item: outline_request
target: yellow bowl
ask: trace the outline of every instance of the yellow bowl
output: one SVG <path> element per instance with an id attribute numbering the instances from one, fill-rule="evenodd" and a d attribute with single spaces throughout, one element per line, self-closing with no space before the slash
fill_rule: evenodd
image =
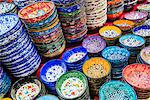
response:
<path id="1" fill-rule="evenodd" d="M 114 25 L 118 27 L 122 30 L 124 31 L 127 30 L 132 29 L 135 25 L 136 24 L 132 21 L 128 20 L 117 20 L 113 22 Z"/>
<path id="2" fill-rule="evenodd" d="M 3 98 L 0 100 L 13 100 L 10 98 Z"/>
<path id="3" fill-rule="evenodd" d="M 95 57 L 93 58 L 92 58 L 88 60 L 83 64 L 83 68 L 81 69 L 83 69 L 83 73 L 88 77 L 93 78 L 95 79 L 104 77 L 110 74 L 111 70 L 111 64 L 106 60 L 100 57 Z M 99 69 L 94 69 L 94 67 L 97 67 L 95 66 L 100 66 Z M 91 71 L 91 74 L 89 74 L 89 71 Z M 93 67 L 93 72 L 92 70 Z"/>
<path id="4" fill-rule="evenodd" d="M 114 40 L 120 37 L 122 33 L 120 29 L 118 27 L 114 26 L 106 26 L 102 27 L 99 31 L 99 34 L 106 40 Z M 105 33 L 107 31 L 115 31 L 116 32 L 116 36 L 114 37 L 108 37 L 104 35 L 104 31 Z"/>

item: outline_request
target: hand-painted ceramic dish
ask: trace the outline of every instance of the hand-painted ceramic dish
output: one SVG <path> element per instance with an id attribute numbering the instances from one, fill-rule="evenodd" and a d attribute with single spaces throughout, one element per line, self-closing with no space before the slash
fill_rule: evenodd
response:
<path id="1" fill-rule="evenodd" d="M 82 43 L 82 46 L 87 49 L 88 52 L 91 53 L 97 53 L 103 50 L 106 46 L 106 42 L 99 36 L 90 36 L 86 38 L 85 38 Z"/>
<path id="2" fill-rule="evenodd" d="M 37 100 L 59 100 L 58 97 L 57 97 L 53 95 L 44 95 L 46 96 L 42 96 L 36 99 Z"/>
<path id="3" fill-rule="evenodd" d="M 96 58 L 92 58 L 88 60 L 83 64 L 83 68 L 81 69 L 83 69 L 83 73 L 87 76 L 91 78 L 101 78 L 106 76 L 110 73 L 111 67 L 110 63 L 106 60 L 102 58 L 98 57 L 94 57 Z"/>
<path id="4" fill-rule="evenodd" d="M 141 25 L 143 26 L 138 26 L 133 29 L 134 34 L 137 35 L 144 37 L 150 37 L 150 26 L 146 25 Z"/>
<path id="5" fill-rule="evenodd" d="M 11 97 L 16 100 L 20 100 L 27 99 L 29 100 L 34 99 L 38 97 L 46 94 L 45 87 L 39 80 L 38 78 L 34 77 L 28 77 L 26 78 L 22 78 L 15 82 L 12 87 L 11 90 Z"/>
<path id="6" fill-rule="evenodd" d="M 121 31 L 118 27 L 114 26 L 106 26 L 102 27 L 99 31 L 99 34 L 103 37 L 105 38 L 103 39 L 109 40 L 114 39 L 115 37 L 115 39 L 119 37 L 121 35 Z"/>
<path id="7" fill-rule="evenodd" d="M 85 75 L 80 72 L 76 71 L 71 71 L 69 72 L 68 72 L 62 75 L 58 80 L 56 84 L 56 89 L 58 94 L 60 98 L 67 99 L 75 99 L 79 98 L 78 99 L 85 93 L 88 88 L 87 80 L 85 76 Z"/>
<path id="8" fill-rule="evenodd" d="M 145 47 L 145 48 L 141 50 L 140 55 L 140 56 L 144 62 L 145 62 L 150 65 L 150 47 Z"/>
<path id="9" fill-rule="evenodd" d="M 134 12 L 130 12 L 124 15 L 125 19 L 133 21 L 137 24 L 138 23 L 140 23 L 146 20 L 148 16 L 148 13 L 146 12 L 132 11 Z"/>
<path id="10" fill-rule="evenodd" d="M 50 2 L 38 2 L 25 7 L 19 11 L 19 14 L 18 14 L 20 18 L 24 20 L 26 22 L 33 23 L 38 22 L 49 17 L 49 15 L 51 15 L 55 7 L 53 2 L 49 1 Z"/>
<path id="11" fill-rule="evenodd" d="M 118 63 L 116 64 L 128 61 L 129 57 L 130 57 L 130 53 L 127 49 L 121 48 L 117 46 L 109 46 L 111 47 L 106 47 L 102 52 L 102 56 L 106 59 L 112 63 Z"/>
<path id="12" fill-rule="evenodd" d="M 119 39 L 120 44 L 123 46 L 132 48 L 139 47 L 143 46 L 145 43 L 145 39 L 139 36 L 132 34 L 128 34 L 123 36 Z"/>
<path id="13" fill-rule="evenodd" d="M 143 64 L 132 64 L 130 65 L 129 65 L 123 69 L 123 74 L 124 80 L 132 86 L 139 89 L 148 90 L 150 89 L 150 66 Z"/>
<path id="14" fill-rule="evenodd" d="M 51 60 L 45 64 L 44 65 L 41 70 L 40 73 L 40 78 L 43 83 L 50 89 L 50 92 L 54 94 L 56 91 L 55 86 L 56 82 L 59 78 L 59 77 L 65 73 L 66 73 L 67 69 L 67 68 L 64 62 L 58 59 L 54 59 L 56 60 Z"/>
<path id="15" fill-rule="evenodd" d="M 114 25 L 118 27 L 122 30 L 124 31 L 129 30 L 133 28 L 135 24 L 133 21 L 127 20 L 117 20 L 113 22 Z"/>
<path id="16" fill-rule="evenodd" d="M 100 100 L 126 100 L 124 99 L 133 100 L 137 100 L 137 98 L 136 94 L 134 90 L 131 86 L 126 83 L 125 83 L 118 81 L 109 81 L 111 82 L 106 82 L 99 90 L 99 92 Z"/>
<path id="17" fill-rule="evenodd" d="M 63 60 L 67 63 L 76 63 L 82 61 L 86 58 L 87 54 L 87 50 L 81 46 L 74 48 L 65 52 L 62 57 Z"/>
<path id="18" fill-rule="evenodd" d="M 20 22 L 19 17 L 18 19 L 17 15 L 13 14 L 4 14 L 0 15 L 0 22 L 1 20 L 0 28 L 1 26 L 0 31 L 0 37 L 9 35 L 16 31 L 17 30 L 18 30 L 21 25 Z M 19 27 L 17 26 L 20 25 Z"/>

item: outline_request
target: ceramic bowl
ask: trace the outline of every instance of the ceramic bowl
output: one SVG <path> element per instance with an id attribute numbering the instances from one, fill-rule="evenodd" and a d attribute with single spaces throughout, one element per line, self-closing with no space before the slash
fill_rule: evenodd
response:
<path id="1" fill-rule="evenodd" d="M 111 68 L 111 64 L 106 60 L 102 58 L 98 57 L 93 57 L 95 58 L 92 58 L 88 60 L 84 63 L 82 68 L 83 72 L 86 76 L 90 78 L 99 79 L 104 77 L 108 75 L 109 73 L 110 75 Z"/>
<path id="2" fill-rule="evenodd" d="M 50 1 L 48 2 L 44 1 L 46 2 L 42 1 L 44 2 L 39 2 L 29 5 L 25 7 L 19 11 L 18 16 L 26 22 L 31 23 L 39 22 L 40 21 L 47 18 L 51 15 L 52 15 L 52 13 L 55 8 L 54 3 Z"/>
<path id="3" fill-rule="evenodd" d="M 150 47 L 145 47 L 145 48 L 141 50 L 140 55 L 141 58 L 145 63 L 150 65 Z"/>
<path id="4" fill-rule="evenodd" d="M 87 49 L 88 52 L 91 53 L 98 53 L 103 50 L 106 46 L 106 42 L 99 36 L 90 36 L 86 38 L 85 38 L 82 43 L 82 46 Z"/>
<path id="5" fill-rule="evenodd" d="M 67 99 L 80 99 L 81 96 L 85 93 L 88 88 L 87 78 L 86 77 L 83 73 L 76 71 L 71 71 L 69 72 L 68 72 L 62 75 L 58 80 L 56 84 L 56 89 L 58 94 L 60 98 Z M 70 85 L 68 84 L 69 82 L 70 84 Z"/>
<path id="6" fill-rule="evenodd" d="M 46 94 L 45 87 L 39 80 L 38 78 L 31 76 L 32 77 L 22 78 L 20 79 L 14 83 L 11 89 L 11 96 L 14 100 L 18 99 L 16 100 L 26 99 L 24 98 L 29 99 L 34 99 L 38 97 Z"/>
<path id="7" fill-rule="evenodd" d="M 125 31 L 129 30 L 133 28 L 135 24 L 133 21 L 127 20 L 117 20 L 113 22 L 114 25 L 118 27 L 122 30 Z"/>
<path id="8" fill-rule="evenodd" d="M 126 83 L 125 83 L 118 81 L 109 81 L 111 82 L 107 82 L 104 84 L 102 86 L 99 90 L 99 95 L 101 100 L 115 99 L 113 100 L 119 99 L 119 100 L 127 98 L 125 99 L 136 100 L 137 100 L 137 96 L 134 90 L 131 86 Z"/>

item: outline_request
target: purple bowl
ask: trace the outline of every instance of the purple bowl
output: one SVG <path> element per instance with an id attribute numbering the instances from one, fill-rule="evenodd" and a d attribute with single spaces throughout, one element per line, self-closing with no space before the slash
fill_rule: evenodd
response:
<path id="1" fill-rule="evenodd" d="M 82 46 L 87 49 L 88 52 L 91 53 L 98 53 L 102 51 L 106 46 L 106 42 L 99 36 L 90 36 L 86 38 L 85 38 L 82 43 Z"/>

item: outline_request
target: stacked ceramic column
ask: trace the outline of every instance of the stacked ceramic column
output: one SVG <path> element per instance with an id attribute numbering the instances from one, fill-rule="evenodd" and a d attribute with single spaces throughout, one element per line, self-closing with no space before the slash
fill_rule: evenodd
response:
<path id="1" fill-rule="evenodd" d="M 5 68 L 9 70 L 11 74 L 13 74 L 14 77 L 24 77 L 30 75 L 35 72 L 38 68 L 40 64 L 41 60 L 39 55 L 37 51 L 30 38 L 25 29 L 21 23 L 18 16 L 14 14 L 2 14 L 4 15 L 0 15 L 0 35 L 0 60 L 4 66 Z"/>
<path id="2" fill-rule="evenodd" d="M 38 2 L 31 5 L 27 6 L 19 11 L 19 17 L 25 22 L 26 26 L 29 31 L 29 33 L 33 40 L 39 52 L 42 56 L 48 57 L 52 57 L 56 56 L 60 54 L 64 51 L 65 47 L 65 41 L 60 24 L 57 13 L 57 11 L 53 2 L 49 1 L 50 2 Z"/>
<path id="3" fill-rule="evenodd" d="M 104 22 L 105 23 L 107 19 L 107 0 L 85 0 L 86 4 L 85 3 L 86 11 L 87 21 L 87 25 L 89 29 L 93 29 L 103 26 Z"/>
<path id="4" fill-rule="evenodd" d="M 84 6 L 85 4 L 84 0 L 68 0 L 70 1 L 66 0 L 52 0 L 54 1 L 56 6 L 57 6 L 58 13 L 59 15 L 59 19 L 60 19 L 63 31 L 64 34 L 67 41 L 67 42 L 72 43 L 74 42 L 78 42 L 84 39 L 86 35 L 87 31 L 86 20 L 85 8 Z"/>

